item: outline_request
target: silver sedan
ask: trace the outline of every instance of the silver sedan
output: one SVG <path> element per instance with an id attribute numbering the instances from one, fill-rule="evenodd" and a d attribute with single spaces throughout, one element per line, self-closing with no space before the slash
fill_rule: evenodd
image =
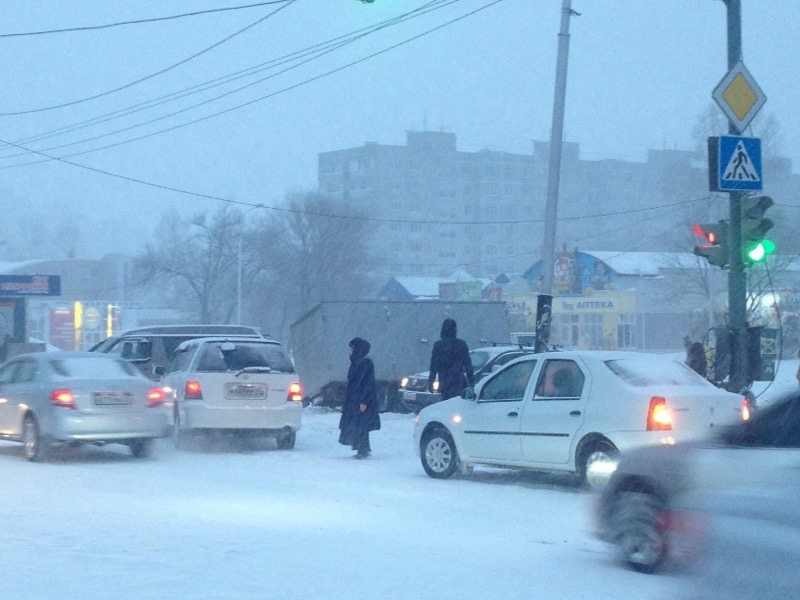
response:
<path id="1" fill-rule="evenodd" d="M 58 444 L 118 443 L 128 445 L 135 457 L 149 456 L 155 438 L 166 436 L 168 430 L 163 390 L 141 374 L 136 368 L 120 358 L 96 353 L 59 352 L 18 355 L 0 366 L 0 439 L 23 442 L 25 457 L 33 461 L 45 461 L 51 447 Z"/>

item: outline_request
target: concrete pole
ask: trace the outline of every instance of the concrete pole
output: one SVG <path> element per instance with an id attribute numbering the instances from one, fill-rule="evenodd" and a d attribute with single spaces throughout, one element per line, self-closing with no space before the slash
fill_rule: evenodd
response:
<path id="1" fill-rule="evenodd" d="M 554 263 L 557 211 L 560 177 L 567 74 L 569 46 L 569 31 L 570 17 L 578 14 L 571 9 L 571 0 L 562 0 L 560 31 L 558 37 L 557 63 L 549 154 L 549 162 L 542 256 L 542 277 L 540 293 L 537 303 L 536 347 L 537 351 L 543 351 L 549 343 L 551 319 L 551 310 L 554 270 Z"/>

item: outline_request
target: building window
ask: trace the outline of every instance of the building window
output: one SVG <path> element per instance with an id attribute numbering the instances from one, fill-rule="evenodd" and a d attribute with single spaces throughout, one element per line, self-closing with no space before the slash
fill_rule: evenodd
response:
<path id="1" fill-rule="evenodd" d="M 586 347 L 593 348 L 604 348 L 603 322 L 603 317 L 602 313 L 590 313 L 583 315 L 582 336 Z"/>
<path id="2" fill-rule="evenodd" d="M 628 313 L 619 314 L 617 328 L 617 342 L 619 348 L 631 348 L 635 346 L 635 323 L 636 315 Z"/>
<path id="3" fill-rule="evenodd" d="M 560 345 L 570 347 L 578 347 L 580 339 L 580 323 L 578 315 L 557 315 L 557 319 L 554 320 L 555 338 L 554 342 Z"/>

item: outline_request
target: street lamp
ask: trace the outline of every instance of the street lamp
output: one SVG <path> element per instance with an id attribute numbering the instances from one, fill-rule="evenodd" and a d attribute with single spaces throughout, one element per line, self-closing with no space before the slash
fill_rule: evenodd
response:
<path id="1" fill-rule="evenodd" d="M 242 223 L 238 243 L 238 258 L 237 281 L 237 301 L 236 322 L 237 326 L 241 324 L 242 289 L 242 252 L 245 218 L 245 216 L 250 212 L 259 208 L 264 208 L 263 204 L 260 203 L 253 206 L 242 214 Z"/>

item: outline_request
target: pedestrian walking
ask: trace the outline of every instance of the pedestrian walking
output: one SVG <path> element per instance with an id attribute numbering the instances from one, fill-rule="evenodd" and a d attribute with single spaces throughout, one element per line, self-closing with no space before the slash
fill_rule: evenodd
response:
<path id="1" fill-rule="evenodd" d="M 340 431 L 339 442 L 344 445 L 350 445 L 356 452 L 353 458 L 360 459 L 367 458 L 371 452 L 369 436 L 370 431 L 380 430 L 380 419 L 377 403 L 377 392 L 373 360 L 367 356 L 371 346 L 366 340 L 356 337 L 349 342 L 350 364 L 348 372 L 346 397 L 342 409 L 339 426 Z"/>
<path id="2" fill-rule="evenodd" d="M 451 318 L 447 318 L 442 322 L 440 337 L 434 344 L 431 355 L 428 384 L 429 391 L 433 392 L 433 383 L 438 378 L 441 397 L 445 399 L 461 395 L 467 386 L 472 387 L 474 383 L 474 373 L 470 358 L 468 347 L 465 341 L 457 337 L 457 322 Z"/>

